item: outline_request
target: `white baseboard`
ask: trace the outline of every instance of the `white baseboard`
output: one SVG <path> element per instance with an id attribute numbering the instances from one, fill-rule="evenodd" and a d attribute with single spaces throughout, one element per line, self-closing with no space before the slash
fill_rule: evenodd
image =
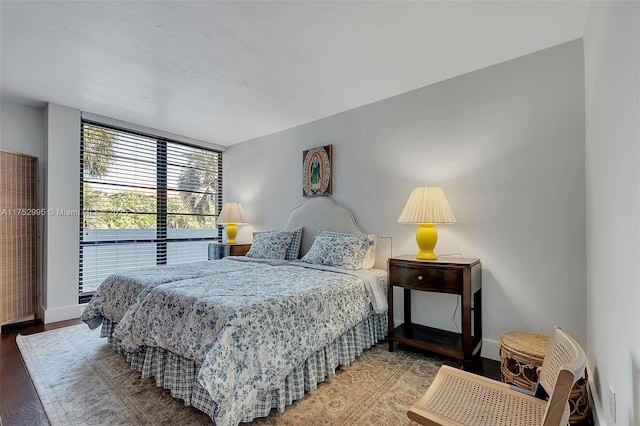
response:
<path id="1" fill-rule="evenodd" d="M 43 321 L 45 324 L 79 318 L 84 310 L 85 304 L 77 304 L 56 308 L 44 309 L 44 317 Z"/>
<path id="2" fill-rule="evenodd" d="M 485 358 L 497 361 L 500 361 L 500 343 L 497 341 L 489 339 L 483 339 L 482 347 L 481 352 L 481 356 Z"/>

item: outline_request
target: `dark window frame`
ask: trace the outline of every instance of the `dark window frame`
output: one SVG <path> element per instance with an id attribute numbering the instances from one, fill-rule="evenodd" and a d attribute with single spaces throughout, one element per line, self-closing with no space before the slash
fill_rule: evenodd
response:
<path id="1" fill-rule="evenodd" d="M 156 265 L 163 265 L 167 263 L 167 243 L 195 241 L 222 241 L 222 227 L 217 224 L 217 217 L 222 208 L 222 189 L 223 185 L 222 172 L 223 155 L 222 151 L 183 142 L 151 134 L 111 125 L 88 119 L 82 118 L 80 129 L 80 182 L 79 241 L 79 281 L 78 285 L 79 297 L 79 303 L 85 303 L 90 300 L 94 292 L 90 291 L 83 292 L 83 275 L 84 247 L 100 245 L 98 246 L 125 244 L 156 243 Z M 152 239 L 137 239 L 133 240 L 117 239 L 93 241 L 84 241 L 84 198 L 85 168 L 84 160 L 85 156 L 85 125 L 101 127 L 111 131 L 128 134 L 134 137 L 149 138 L 156 140 L 156 183 L 155 187 L 156 197 L 156 237 Z M 216 214 L 179 213 L 183 216 L 200 216 L 215 217 L 216 221 L 217 235 L 213 237 L 167 238 L 167 221 L 169 213 L 167 209 L 168 187 L 168 175 L 167 148 L 168 144 L 172 144 L 216 153 L 218 157 L 216 174 L 217 178 L 217 183 L 216 187 L 217 195 L 215 202 Z M 135 214 L 133 211 L 128 214 Z"/>

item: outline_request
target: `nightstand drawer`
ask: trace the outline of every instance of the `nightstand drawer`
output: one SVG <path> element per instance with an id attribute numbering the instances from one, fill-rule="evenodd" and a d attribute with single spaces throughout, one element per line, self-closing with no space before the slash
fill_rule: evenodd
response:
<path id="1" fill-rule="evenodd" d="M 389 279 L 394 285 L 410 289 L 445 292 L 460 294 L 463 290 L 463 269 L 430 267 L 426 268 L 406 266 L 398 266 L 391 264 L 389 271 Z"/>

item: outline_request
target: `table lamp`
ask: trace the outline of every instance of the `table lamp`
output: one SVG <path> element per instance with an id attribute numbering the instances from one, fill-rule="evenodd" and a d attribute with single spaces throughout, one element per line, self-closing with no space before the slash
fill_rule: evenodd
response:
<path id="1" fill-rule="evenodd" d="M 234 202 L 224 204 L 223 208 L 218 217 L 218 224 L 223 225 L 227 225 L 226 231 L 227 235 L 227 243 L 232 244 L 236 244 L 237 228 L 237 224 L 246 224 L 247 222 L 241 204 Z"/>
<path id="2" fill-rule="evenodd" d="M 456 223 L 456 219 L 450 207 L 442 187 L 420 187 L 413 190 L 398 220 L 398 223 L 411 224 L 418 224 L 418 229 L 416 233 L 416 240 L 420 250 L 416 257 L 419 260 L 437 260 L 437 255 L 433 252 L 437 241 L 437 232 L 434 224 Z"/>

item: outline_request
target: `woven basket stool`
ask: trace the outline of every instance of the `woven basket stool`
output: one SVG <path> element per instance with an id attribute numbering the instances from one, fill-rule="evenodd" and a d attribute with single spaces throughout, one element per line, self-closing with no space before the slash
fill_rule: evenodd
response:
<path id="1" fill-rule="evenodd" d="M 502 382 L 512 384 L 531 391 L 535 391 L 538 377 L 537 369 L 542 366 L 549 342 L 550 336 L 528 332 L 509 332 L 500 337 L 501 372 Z M 585 368 L 585 377 L 578 380 L 570 393 L 569 401 L 571 412 L 569 424 L 581 424 L 587 417 L 590 410 L 587 389 L 587 372 Z"/>

